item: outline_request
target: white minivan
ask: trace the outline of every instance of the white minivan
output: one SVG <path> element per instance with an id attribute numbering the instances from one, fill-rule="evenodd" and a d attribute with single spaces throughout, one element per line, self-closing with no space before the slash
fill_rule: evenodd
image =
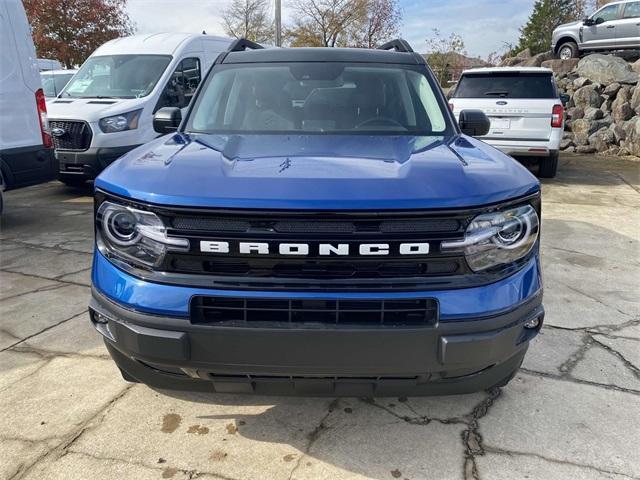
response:
<path id="1" fill-rule="evenodd" d="M 0 191 L 47 181 L 55 176 L 56 166 L 50 136 L 48 130 L 46 104 L 30 27 L 21 0 L 1 0 L 0 5 Z M 0 210 L 2 205 L 0 193 Z"/>
<path id="2" fill-rule="evenodd" d="M 86 60 L 77 73 L 58 96 L 48 102 L 51 131 L 59 164 L 59 179 L 69 185 L 77 185 L 94 178 L 107 166 L 128 151 L 157 137 L 152 124 L 153 114 L 162 107 L 186 107 L 207 70 L 213 63 L 219 54 L 227 50 L 233 39 L 184 33 L 158 33 L 125 37 L 109 41 L 100 47 Z"/>

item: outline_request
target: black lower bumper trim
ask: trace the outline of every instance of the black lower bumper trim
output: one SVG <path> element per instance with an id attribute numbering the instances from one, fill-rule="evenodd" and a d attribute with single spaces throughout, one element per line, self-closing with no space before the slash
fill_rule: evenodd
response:
<path id="1" fill-rule="evenodd" d="M 396 391 L 410 392 L 414 395 L 461 393 L 488 388 L 510 374 L 520 363 L 529 342 L 538 332 L 544 315 L 540 294 L 506 313 L 493 317 L 441 323 L 425 327 L 364 327 L 342 328 L 313 325 L 297 325 L 289 329 L 207 326 L 190 324 L 189 319 L 157 316 L 130 311 L 110 301 L 94 289 L 90 308 L 95 327 L 105 338 L 109 350 L 121 369 L 139 381 L 162 388 L 230 392 L 314 395 L 397 395 Z M 526 329 L 523 324 L 535 318 L 540 320 L 536 328 Z"/>
<path id="2" fill-rule="evenodd" d="M 138 145 L 131 146 L 90 148 L 85 151 L 77 151 L 57 150 L 56 154 L 59 164 L 58 178 L 73 177 L 80 177 L 88 179 L 93 179 L 105 168 L 119 158 L 131 150 L 137 147 Z"/>

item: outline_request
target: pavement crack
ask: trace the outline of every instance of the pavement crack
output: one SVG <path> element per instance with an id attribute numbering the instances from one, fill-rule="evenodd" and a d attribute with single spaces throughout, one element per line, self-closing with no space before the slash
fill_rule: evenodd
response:
<path id="1" fill-rule="evenodd" d="M 501 388 L 493 388 L 487 391 L 488 396 L 479 403 L 471 412 L 467 429 L 462 432 L 462 440 L 465 451 L 464 455 L 463 472 L 465 480 L 479 480 L 480 477 L 475 458 L 485 454 L 482 436 L 479 430 L 479 420 L 488 414 L 490 409 L 498 398 L 501 396 L 502 392 Z"/>
<path id="2" fill-rule="evenodd" d="M 9 296 L 1 298 L 0 301 L 14 300 L 14 299 L 36 293 L 46 292 L 55 290 L 69 286 L 62 283 L 59 284 L 49 285 L 43 287 Z M 51 280 L 54 281 L 56 280 Z"/>
<path id="3" fill-rule="evenodd" d="M 615 310 L 621 314 L 627 316 L 631 316 L 631 314 L 620 309 L 615 306 L 610 305 L 604 302 L 598 298 L 592 295 L 572 286 L 565 283 L 559 282 L 560 283 L 570 290 L 592 300 L 601 305 L 609 309 Z"/>
<path id="4" fill-rule="evenodd" d="M 19 469 L 10 476 L 8 480 L 18 480 L 23 477 L 36 465 L 40 462 L 51 456 L 57 459 L 62 457 L 68 453 L 70 447 L 87 431 L 100 425 L 108 413 L 118 401 L 124 397 L 135 385 L 127 385 L 123 390 L 114 397 L 95 413 L 87 419 L 80 423 L 78 429 L 63 437 L 59 443 L 51 449 L 31 461 L 27 464 L 22 464 Z M 97 424 L 93 421 L 99 418 Z"/>
<path id="5" fill-rule="evenodd" d="M 593 337 L 591 337 L 593 341 L 613 355 L 617 357 L 632 373 L 636 378 L 640 379 L 640 369 L 637 367 L 630 361 L 621 353 L 617 350 Z"/>
<path id="6" fill-rule="evenodd" d="M 329 403 L 326 414 L 322 418 L 316 426 L 307 436 L 308 441 L 302 455 L 299 456 L 289 475 L 288 480 L 292 480 L 295 473 L 301 465 L 304 458 L 310 453 L 311 449 L 315 443 L 328 428 L 325 423 L 328 418 L 339 406 L 340 401 L 337 397 Z"/>
<path id="7" fill-rule="evenodd" d="M 582 344 L 578 350 L 573 354 L 564 362 L 558 368 L 561 373 L 561 376 L 569 376 L 575 367 L 584 357 L 587 351 L 591 348 L 593 344 L 593 340 L 591 336 L 583 332 L 582 340 Z"/>
<path id="8" fill-rule="evenodd" d="M 462 417 L 455 417 L 443 419 L 422 415 L 405 402 L 406 406 L 417 416 L 413 417 L 408 415 L 400 415 L 389 407 L 379 404 L 372 398 L 360 398 L 359 400 L 364 403 L 384 411 L 396 418 L 410 424 L 425 426 L 432 422 L 436 422 L 447 425 L 454 424 L 462 424 L 467 425 L 468 421 Z"/>
<path id="9" fill-rule="evenodd" d="M 577 467 L 579 468 L 588 469 L 602 474 L 615 475 L 637 480 L 637 477 L 620 472 L 612 470 L 605 469 L 591 465 L 574 462 L 567 460 L 563 460 L 532 452 L 527 452 L 510 450 L 506 450 L 499 448 L 485 445 L 485 452 L 488 453 L 500 455 L 530 457 L 540 459 L 552 463 Z"/>
<path id="10" fill-rule="evenodd" d="M 61 277 L 48 277 L 31 273 L 25 273 L 22 271 L 15 270 L 11 270 L 10 268 L 5 267 L 0 269 L 0 273 L 2 272 L 16 274 L 31 278 L 42 280 L 54 281 L 62 283 L 69 285 L 80 286 L 78 287 L 89 288 L 86 284 L 81 283 L 67 280 L 62 280 Z M 67 274 L 61 276 L 63 277 L 67 275 Z"/>
<path id="11" fill-rule="evenodd" d="M 62 324 L 84 314 L 88 312 L 88 309 L 84 309 L 84 310 L 58 322 L 50 325 L 41 330 L 36 333 L 29 335 L 10 345 L 0 350 L 2 352 L 9 350 L 22 343 Z"/>
<path id="12" fill-rule="evenodd" d="M 570 376 L 556 375 L 545 372 L 541 372 L 522 367 L 518 370 L 522 373 L 541 378 L 548 378 L 560 381 L 565 381 L 573 383 L 597 387 L 609 390 L 613 390 L 634 395 L 640 395 L 640 390 L 631 389 L 610 384 L 604 384 L 596 382 L 580 379 Z"/>

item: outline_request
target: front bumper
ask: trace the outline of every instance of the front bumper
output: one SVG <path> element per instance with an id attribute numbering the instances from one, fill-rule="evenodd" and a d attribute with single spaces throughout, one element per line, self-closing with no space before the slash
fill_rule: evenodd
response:
<path id="1" fill-rule="evenodd" d="M 59 164 L 59 170 L 58 174 L 59 178 L 65 178 L 73 177 L 78 178 L 93 179 L 110 164 L 139 145 L 130 145 L 132 146 L 109 147 L 93 147 L 83 151 L 56 150 L 56 154 Z"/>
<path id="2" fill-rule="evenodd" d="M 127 307 L 100 291 L 100 269 L 105 267 L 94 265 L 94 286 L 90 307 L 93 324 L 104 337 L 108 348 L 125 377 L 159 388 L 235 393 L 354 396 L 420 395 L 466 393 L 490 388 L 511 375 L 521 363 L 529 342 L 539 331 L 544 315 L 540 288 L 520 302 L 497 313 L 459 317 L 442 315 L 448 308 L 441 308 L 440 322 L 432 326 L 383 328 L 368 326 L 342 328 L 320 327 L 263 328 L 249 327 L 226 327 L 192 324 L 188 317 L 145 312 L 138 308 Z M 155 286 L 137 281 L 137 291 L 150 293 Z M 458 296 L 461 302 L 472 293 L 462 290 L 446 292 Z M 494 285 L 479 287 L 488 297 L 498 291 Z M 541 320 L 536 328 L 526 329 L 523 324 L 535 318 Z M 520 279 L 517 274 L 506 280 L 513 291 Z M 423 296 L 436 297 L 438 292 L 422 292 Z M 118 289 L 127 290 L 126 285 L 120 282 Z M 537 273 L 537 261 L 532 266 Z"/>

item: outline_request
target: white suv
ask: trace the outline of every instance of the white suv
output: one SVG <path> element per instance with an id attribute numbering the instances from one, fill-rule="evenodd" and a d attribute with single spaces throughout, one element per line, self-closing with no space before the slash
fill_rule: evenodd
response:
<path id="1" fill-rule="evenodd" d="M 539 177 L 551 178 L 555 176 L 557 169 L 559 147 L 564 129 L 564 112 L 563 101 L 560 97 L 551 70 L 546 68 L 532 67 L 508 67 L 506 68 L 478 68 L 464 71 L 455 89 L 450 96 L 450 105 L 457 119 L 462 110 L 477 109 L 482 110 L 491 120 L 491 128 L 488 134 L 480 139 L 508 154 L 514 156 L 539 157 Z"/>

